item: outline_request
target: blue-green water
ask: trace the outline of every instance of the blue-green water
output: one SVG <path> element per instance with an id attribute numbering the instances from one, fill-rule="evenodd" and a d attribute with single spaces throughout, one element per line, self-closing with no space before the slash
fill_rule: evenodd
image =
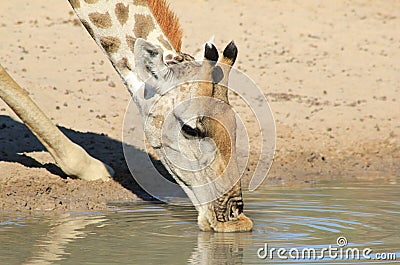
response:
<path id="1" fill-rule="evenodd" d="M 253 232 L 224 234 L 199 231 L 196 222 L 197 212 L 191 207 L 183 207 L 143 202 L 127 204 L 114 204 L 110 211 L 98 213 L 72 213 L 54 217 L 0 217 L 0 264 L 280 264 L 309 264 L 313 263 L 320 264 L 328 263 L 341 264 L 380 263 L 393 264 L 397 260 L 373 260 L 377 253 L 393 253 L 400 263 L 400 178 L 393 178 L 345 181 L 341 180 L 320 182 L 308 187 L 292 187 L 265 185 L 253 193 L 245 194 L 245 211 L 253 220 L 255 225 Z M 369 260 L 361 255 L 360 260 L 330 256 L 326 250 L 320 258 L 321 250 L 330 246 L 343 251 L 349 248 L 356 248 L 361 251 L 370 247 Z M 292 248 L 292 257 L 296 257 L 295 248 L 301 252 L 305 248 L 314 248 L 317 254 L 314 260 L 290 259 L 289 252 Z M 279 258 L 276 251 L 272 260 L 269 256 L 262 260 L 266 243 L 269 251 L 273 248 L 285 248 L 287 252 Z M 337 237 L 344 237 L 348 244 L 341 248 L 337 246 Z"/>

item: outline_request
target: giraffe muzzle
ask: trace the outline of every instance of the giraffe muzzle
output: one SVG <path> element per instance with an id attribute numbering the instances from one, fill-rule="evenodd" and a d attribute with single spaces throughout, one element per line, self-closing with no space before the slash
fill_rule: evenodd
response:
<path id="1" fill-rule="evenodd" d="M 205 231 L 226 232 L 244 232 L 251 231 L 253 226 L 253 222 L 243 213 L 244 205 L 242 196 L 241 192 L 240 183 L 233 187 L 230 191 L 219 198 L 215 200 L 210 203 L 205 207 L 204 212 L 199 210 L 199 223 L 200 229 Z"/>

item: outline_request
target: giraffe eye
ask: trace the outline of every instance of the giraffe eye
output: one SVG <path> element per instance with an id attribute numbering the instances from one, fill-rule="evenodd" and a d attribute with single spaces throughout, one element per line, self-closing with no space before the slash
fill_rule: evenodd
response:
<path id="1" fill-rule="evenodd" d="M 181 128 L 181 132 L 185 138 L 189 139 L 198 138 L 205 138 L 207 135 L 207 128 L 204 121 L 204 117 L 198 117 L 195 123 L 195 127 L 192 126 L 187 123 L 185 123 L 181 122 L 182 127 Z"/>
<path id="2" fill-rule="evenodd" d="M 201 128 L 197 127 L 197 126 L 194 128 L 186 124 L 184 124 L 181 129 L 183 136 L 188 139 L 199 138 L 205 138 L 205 131 Z"/>

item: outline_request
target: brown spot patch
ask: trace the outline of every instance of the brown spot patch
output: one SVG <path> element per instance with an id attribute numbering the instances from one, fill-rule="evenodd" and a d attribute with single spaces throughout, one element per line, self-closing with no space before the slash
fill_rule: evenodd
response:
<path id="1" fill-rule="evenodd" d="M 121 71 L 121 70 L 126 69 L 130 70 L 131 71 L 132 69 L 129 63 L 127 58 L 123 57 L 125 58 L 123 58 L 115 64 L 115 67 Z"/>
<path id="2" fill-rule="evenodd" d="M 73 8 L 80 8 L 80 1 L 78 0 L 69 0 L 70 3 Z"/>
<path id="3" fill-rule="evenodd" d="M 165 56 L 165 59 L 168 60 L 172 60 L 174 56 L 173 54 L 169 54 Z"/>
<path id="4" fill-rule="evenodd" d="M 120 47 L 121 41 L 117 38 L 109 36 L 105 37 L 102 37 L 100 40 L 101 45 L 105 50 L 108 54 L 114 53 L 114 52 L 118 51 L 119 47 Z"/>
<path id="5" fill-rule="evenodd" d="M 137 39 L 131 36 L 127 35 L 126 37 L 126 41 L 128 46 L 130 49 L 133 54 L 134 52 L 134 45 L 136 40 Z"/>
<path id="6" fill-rule="evenodd" d="M 89 14 L 89 18 L 95 26 L 96 26 L 103 29 L 110 28 L 112 25 L 111 17 L 109 13 L 108 12 L 104 14 L 103 14 L 96 12 L 97 13 L 93 13 Z"/>
<path id="7" fill-rule="evenodd" d="M 117 3 L 115 7 L 115 13 L 117 18 L 121 25 L 123 25 L 127 22 L 129 15 L 129 6 L 125 6 L 125 5 L 121 3 Z"/>
<path id="8" fill-rule="evenodd" d="M 218 84 L 215 84 L 213 87 L 212 97 L 217 99 L 221 100 L 226 103 L 229 104 L 228 95 L 228 88 L 226 86 Z"/>
<path id="9" fill-rule="evenodd" d="M 94 4 L 98 2 L 100 0 L 83 0 L 87 3 L 90 4 Z"/>
<path id="10" fill-rule="evenodd" d="M 147 6 L 147 0 L 134 0 L 133 3 L 135 6 Z"/>
<path id="11" fill-rule="evenodd" d="M 149 15 L 147 15 L 135 14 L 134 18 L 135 20 L 134 31 L 135 37 L 140 38 L 147 39 L 148 36 L 151 31 L 154 30 L 155 26 L 155 25 L 151 16 Z"/>
<path id="12" fill-rule="evenodd" d="M 172 50 L 172 48 L 168 41 L 166 40 L 165 39 L 163 36 L 159 36 L 157 39 L 162 45 L 162 46 L 168 50 Z"/>
<path id="13" fill-rule="evenodd" d="M 93 39 L 94 37 L 94 32 L 89 23 L 85 20 L 81 20 L 82 23 L 85 28 L 92 37 Z"/>

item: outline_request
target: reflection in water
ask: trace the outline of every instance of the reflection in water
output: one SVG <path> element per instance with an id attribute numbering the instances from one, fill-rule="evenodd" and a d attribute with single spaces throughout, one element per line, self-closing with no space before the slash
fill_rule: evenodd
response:
<path id="1" fill-rule="evenodd" d="M 54 261 L 59 261 L 66 258 L 69 253 L 65 251 L 69 242 L 80 238 L 84 238 L 87 234 L 87 232 L 81 230 L 87 226 L 93 224 L 98 224 L 106 220 L 100 216 L 72 215 L 61 215 L 60 218 L 51 220 L 49 227 L 50 227 L 49 231 L 43 239 L 38 240 L 35 246 L 40 248 L 39 252 L 34 254 L 32 258 L 24 264 L 53 264 Z"/>
<path id="2" fill-rule="evenodd" d="M 179 207 L 166 204 L 142 203 L 113 205 L 110 212 L 100 214 L 71 214 L 56 218 L 24 218 L 0 217 L 0 259 L 2 264 L 80 264 L 87 261 L 93 264 L 223 264 L 263 264 L 275 262 L 286 263 L 281 260 L 263 260 L 257 257 L 257 250 L 267 243 L 269 247 L 298 248 L 311 247 L 320 249 L 334 243 L 339 236 L 345 236 L 351 247 L 370 248 L 375 252 L 395 252 L 400 261 L 400 202 L 400 191 L 397 178 L 369 180 L 347 182 L 322 182 L 307 188 L 292 187 L 268 186 L 246 195 L 246 210 L 256 225 L 251 233 L 211 233 L 199 231 L 196 222 L 197 213 L 193 207 Z M 357 262 L 346 261 L 346 264 L 356 264 Z M 303 261 L 303 265 L 311 262 Z"/>
<path id="3" fill-rule="evenodd" d="M 192 256 L 189 258 L 188 263 L 197 265 L 220 264 L 243 264 L 243 246 L 245 242 L 246 238 L 250 239 L 252 233 L 217 233 L 199 232 L 197 239 L 197 244 L 193 251 Z"/>

